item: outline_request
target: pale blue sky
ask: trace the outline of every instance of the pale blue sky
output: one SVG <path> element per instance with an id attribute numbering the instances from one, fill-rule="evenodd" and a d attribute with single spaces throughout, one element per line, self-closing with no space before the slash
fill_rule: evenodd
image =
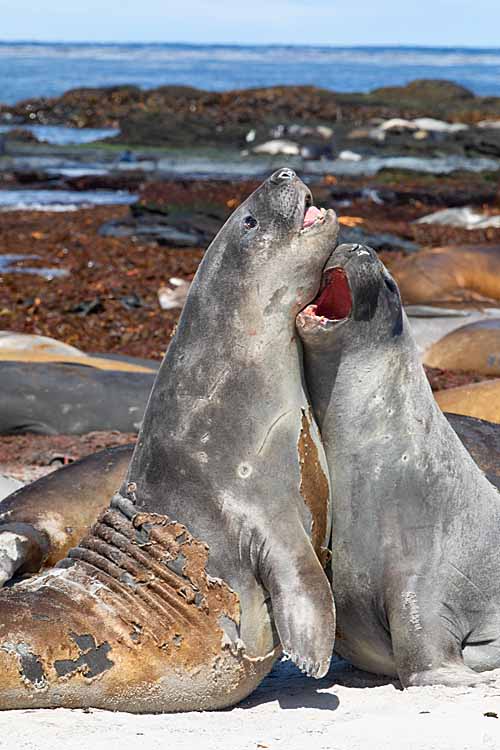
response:
<path id="1" fill-rule="evenodd" d="M 500 0 L 369 0 L 315 0 L 253 0 L 232 2 L 224 0 L 55 0 L 0 0 L 0 40 L 143 41 L 169 41 L 239 43 L 331 44 L 336 45 L 400 44 L 439 46 L 500 46 Z"/>

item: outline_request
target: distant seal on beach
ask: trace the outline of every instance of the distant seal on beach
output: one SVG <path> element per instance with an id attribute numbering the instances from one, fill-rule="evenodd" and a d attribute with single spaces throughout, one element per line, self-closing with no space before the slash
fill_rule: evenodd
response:
<path id="1" fill-rule="evenodd" d="M 471 371 L 486 375 L 500 376 L 500 318 L 489 318 L 456 329 L 448 334 L 431 346 L 424 356 L 424 364 L 434 367 L 456 371 Z"/>
<path id="2" fill-rule="evenodd" d="M 85 538 L 58 567 L 0 593 L 0 708 L 93 706 L 137 712 L 213 709 L 231 705 L 248 695 L 269 670 L 281 647 L 306 673 L 319 677 L 328 670 L 335 631 L 335 614 L 331 589 L 321 564 L 330 533 L 329 485 L 325 457 L 304 390 L 295 325 L 296 314 L 317 292 L 322 268 L 339 232 L 334 214 L 309 207 L 310 192 L 290 169 L 278 170 L 234 212 L 210 247 L 200 265 L 174 337 L 155 383 L 125 483 Z"/>
<path id="3" fill-rule="evenodd" d="M 490 671 L 500 666 L 500 549 L 497 532 L 500 527 L 499 493 L 474 462 L 436 404 L 421 365 L 396 285 L 372 249 L 358 245 L 341 245 L 327 262 L 320 294 L 298 317 L 297 326 L 305 347 L 305 373 L 310 395 L 322 434 L 332 479 L 333 536 L 332 541 L 332 586 L 337 609 L 336 651 L 356 666 L 367 671 L 399 677 L 403 686 L 440 684 L 473 685 L 493 678 Z"/>
<path id="4" fill-rule="evenodd" d="M 403 259 L 392 266 L 392 273 L 399 286 L 403 301 L 407 304 L 414 304 L 488 301 L 493 302 L 500 302 L 500 246 L 464 245 L 466 246 L 444 246 L 421 251 Z"/>
<path id="5" fill-rule="evenodd" d="M 107 370 L 77 363 L 67 364 L 50 362 L 2 361 L 0 354 L 0 434 L 9 434 L 29 432 L 48 435 L 65 434 L 81 434 L 93 431 L 114 430 L 125 432 L 137 432 L 140 427 L 148 398 L 156 376 L 154 371 L 128 371 L 113 368 L 113 360 L 108 360 L 110 366 Z"/>
<path id="6" fill-rule="evenodd" d="M 49 337 L 6 331 L 0 331 L 0 362 L 56 363 L 61 364 L 74 364 L 83 365 L 97 369 L 128 372 L 139 372 L 156 373 L 159 367 L 159 362 L 131 357 L 117 353 L 107 354 L 88 354 L 70 345 Z"/>
<path id="7" fill-rule="evenodd" d="M 500 424 L 500 379 L 496 378 L 438 391 L 434 395 L 436 400 L 443 411 L 464 415 Z"/>
<path id="8" fill-rule="evenodd" d="M 434 344 L 457 329 L 483 320 L 500 318 L 499 312 L 494 308 L 475 310 L 470 308 L 464 309 L 462 305 L 453 307 L 443 307 L 432 305 L 406 305 L 405 310 L 408 317 L 413 337 L 422 360 Z"/>
<path id="9" fill-rule="evenodd" d="M 133 358 L 118 354 L 89 355 L 69 345 L 47 337 L 0 331 L 0 434 L 31 432 L 42 434 L 79 434 L 96 430 L 138 431 L 149 395 L 159 366 L 158 362 Z"/>

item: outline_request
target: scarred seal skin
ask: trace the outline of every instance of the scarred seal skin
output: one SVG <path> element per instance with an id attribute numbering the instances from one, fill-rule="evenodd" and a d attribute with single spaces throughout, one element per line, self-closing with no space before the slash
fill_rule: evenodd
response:
<path id="1" fill-rule="evenodd" d="M 306 379 L 326 450 L 333 488 L 332 586 L 337 608 L 337 652 L 363 670 L 399 677 L 404 686 L 436 684 L 472 685 L 492 679 L 500 665 L 500 550 L 497 531 L 500 524 L 499 493 L 474 462 L 436 404 L 421 365 L 396 285 L 372 249 L 358 245 L 341 245 L 328 260 L 319 297 L 298 316 L 297 326 L 304 345 Z"/>
<path id="2" fill-rule="evenodd" d="M 303 228 L 311 193 L 292 171 L 284 168 L 271 176 L 230 218 L 208 250 L 196 276 L 176 332 L 153 389 L 125 483 L 89 533 L 58 567 L 0 594 L 0 707 L 89 706 L 132 711 L 164 711 L 212 709 L 232 705 L 251 692 L 271 667 L 281 648 L 307 673 L 320 677 L 327 671 L 335 636 L 335 613 L 331 590 L 320 561 L 330 535 L 329 483 L 324 453 L 304 390 L 299 349 L 294 327 L 296 314 L 316 293 L 325 261 L 339 231 L 334 213 L 328 211 Z"/>

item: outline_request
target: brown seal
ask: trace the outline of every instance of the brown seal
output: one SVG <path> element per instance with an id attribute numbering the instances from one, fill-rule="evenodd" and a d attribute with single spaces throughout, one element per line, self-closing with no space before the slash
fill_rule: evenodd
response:
<path id="1" fill-rule="evenodd" d="M 495 423 L 500 423 L 500 378 L 466 385 L 435 392 L 434 396 L 442 411 L 469 416 Z"/>
<path id="2" fill-rule="evenodd" d="M 15 575 L 30 573 L 52 566 L 67 555 L 70 548 L 75 546 L 86 533 L 98 514 L 106 507 L 123 480 L 133 451 L 133 446 L 126 445 L 104 450 L 75 462 L 24 487 L 4 499 L 0 506 L 0 586 Z"/>
<path id="3" fill-rule="evenodd" d="M 487 318 L 461 327 L 449 333 L 431 346 L 424 355 L 424 364 L 433 367 L 456 371 L 475 372 L 486 375 L 500 376 L 500 318 Z"/>
<path id="4" fill-rule="evenodd" d="M 488 301 L 493 302 L 500 302 L 500 246 L 482 246 L 466 245 L 464 246 L 446 246 L 429 249 L 407 257 L 391 266 L 391 270 L 399 286 L 403 301 L 407 304 L 415 304 Z"/>

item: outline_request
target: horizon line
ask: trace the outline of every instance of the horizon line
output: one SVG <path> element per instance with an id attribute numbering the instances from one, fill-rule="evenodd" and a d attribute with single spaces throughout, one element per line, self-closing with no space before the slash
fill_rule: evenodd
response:
<path id="1" fill-rule="evenodd" d="M 349 49 L 398 49 L 445 50 L 471 50 L 500 51 L 500 46 L 489 46 L 458 44 L 429 45 L 413 43 L 398 44 L 390 43 L 352 44 L 316 43 L 301 44 L 282 42 L 212 42 L 143 40 L 84 40 L 60 39 L 56 40 L 46 39 L 6 39 L 0 38 L 0 45 L 14 44 L 55 45 L 137 45 L 203 47 L 263 47 L 302 48 Z"/>

